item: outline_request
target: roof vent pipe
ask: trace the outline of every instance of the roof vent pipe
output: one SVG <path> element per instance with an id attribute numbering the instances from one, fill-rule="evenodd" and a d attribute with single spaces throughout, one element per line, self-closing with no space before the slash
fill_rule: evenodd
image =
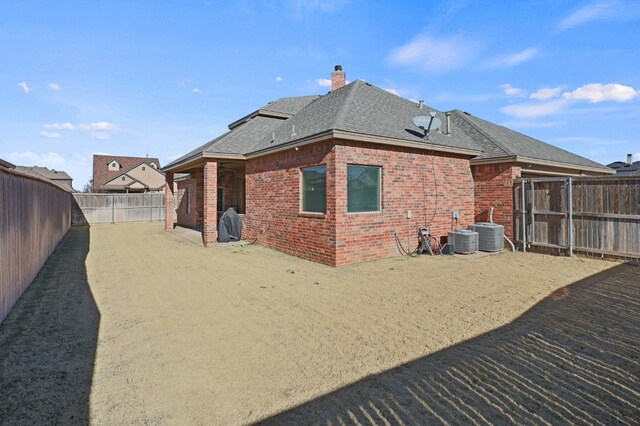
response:
<path id="1" fill-rule="evenodd" d="M 424 101 L 423 100 L 419 100 L 418 102 L 419 106 L 419 109 L 422 109 L 424 104 Z"/>
<path id="2" fill-rule="evenodd" d="M 631 165 L 632 163 L 632 154 L 627 154 L 627 164 Z"/>
<path id="3" fill-rule="evenodd" d="M 450 112 L 446 112 L 446 127 L 447 133 L 445 134 L 449 135 L 451 134 L 450 129 L 451 123 L 450 118 L 451 114 Z"/>

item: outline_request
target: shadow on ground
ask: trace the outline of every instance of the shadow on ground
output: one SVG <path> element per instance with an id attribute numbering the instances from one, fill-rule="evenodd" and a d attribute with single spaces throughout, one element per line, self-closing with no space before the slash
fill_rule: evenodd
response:
<path id="1" fill-rule="evenodd" d="M 100 316 L 88 284 L 85 262 L 89 249 L 90 234 L 89 227 L 71 229 L 47 261 L 33 282 L 0 327 L 0 424 L 89 424 L 89 401 Z"/>
<path id="2" fill-rule="evenodd" d="M 261 424 L 403 424 L 478 423 L 505 424 L 637 424 L 640 411 L 640 268 L 628 265 L 621 265 L 559 290 L 512 323 L 502 328 L 380 374 L 369 377 L 265 420 Z"/>

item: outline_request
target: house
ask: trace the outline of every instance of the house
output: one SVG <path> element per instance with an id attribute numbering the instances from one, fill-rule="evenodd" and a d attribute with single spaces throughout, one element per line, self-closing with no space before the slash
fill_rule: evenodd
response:
<path id="1" fill-rule="evenodd" d="M 13 164 L 0 158 L 0 168 L 10 169 L 14 169 L 16 166 Z"/>
<path id="2" fill-rule="evenodd" d="M 93 155 L 93 169 L 92 192 L 103 193 L 155 192 L 163 190 L 165 182 L 163 174 L 159 171 L 160 163 L 157 158 L 141 157 L 113 156 L 111 155 Z"/>
<path id="3" fill-rule="evenodd" d="M 626 163 L 619 161 L 608 164 L 608 168 L 609 167 L 615 170 L 616 176 L 640 176 L 640 161 L 633 162 L 632 159 L 633 158 L 632 154 L 628 154 Z"/>
<path id="4" fill-rule="evenodd" d="M 72 193 L 77 192 L 72 185 L 73 180 L 66 172 L 53 169 L 49 169 L 45 167 L 34 166 L 30 167 L 24 166 L 15 166 L 14 170 L 18 172 L 50 181 L 68 192 Z"/>
<path id="5" fill-rule="evenodd" d="M 284 98 L 268 104 L 230 124 L 228 132 L 184 155 L 163 168 L 166 178 L 167 228 L 173 227 L 173 182 L 175 173 L 189 173 L 178 185 L 178 224 L 201 227 L 205 246 L 216 245 L 218 216 L 228 207 L 237 208 L 243 219 L 243 239 L 307 259 L 333 265 L 341 265 L 398 255 L 397 241 L 415 241 L 415 227 L 428 225 L 433 236 L 444 237 L 454 226 L 463 227 L 480 220 L 487 220 L 490 207 L 495 208 L 494 221 L 503 224 L 508 235 L 513 233 L 513 179 L 522 176 L 605 175 L 614 171 L 595 162 L 460 111 L 443 112 L 402 98 L 360 80 L 347 84 L 341 67 L 337 66 L 332 75 L 332 91 L 325 95 Z M 432 117 L 442 123 L 439 130 L 419 128 L 412 123 L 416 116 Z"/>

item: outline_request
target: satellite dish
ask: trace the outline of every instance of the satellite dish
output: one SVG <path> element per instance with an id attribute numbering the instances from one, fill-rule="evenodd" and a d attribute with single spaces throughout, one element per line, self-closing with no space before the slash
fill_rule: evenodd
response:
<path id="1" fill-rule="evenodd" d="M 438 130 L 442 124 L 441 120 L 435 117 L 436 113 L 432 111 L 429 116 L 418 116 L 414 117 L 412 121 L 413 121 L 414 125 L 424 131 L 428 140 L 428 135 L 430 130 Z"/>

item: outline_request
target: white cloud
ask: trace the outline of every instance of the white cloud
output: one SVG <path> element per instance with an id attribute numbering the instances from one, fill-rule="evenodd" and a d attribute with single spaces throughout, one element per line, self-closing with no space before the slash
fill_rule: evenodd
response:
<path id="1" fill-rule="evenodd" d="M 67 122 L 61 124 L 59 123 L 45 124 L 42 126 L 46 129 L 55 130 L 74 130 L 74 127 L 71 123 Z"/>
<path id="2" fill-rule="evenodd" d="M 554 88 L 541 88 L 536 91 L 529 96 L 532 99 L 542 100 L 546 100 L 558 97 L 562 91 L 562 87 L 558 87 Z"/>
<path id="3" fill-rule="evenodd" d="M 513 129 L 521 129 L 544 128 L 556 127 L 558 126 L 565 125 L 565 123 L 560 121 L 551 121 L 547 120 L 543 121 L 539 121 L 524 119 L 516 119 L 514 120 L 510 120 L 500 123 L 500 125 Z"/>
<path id="4" fill-rule="evenodd" d="M 40 132 L 40 136 L 47 139 L 51 139 L 60 138 L 62 135 L 56 132 L 42 131 Z"/>
<path id="5" fill-rule="evenodd" d="M 332 85 L 331 79 L 321 78 L 323 79 L 316 79 L 315 82 L 322 87 L 331 87 Z"/>
<path id="6" fill-rule="evenodd" d="M 5 152 L 0 154 L 0 157 L 16 165 L 33 166 L 35 165 L 58 169 L 65 164 L 65 159 L 59 154 L 54 152 L 42 153 L 37 153 L 30 151 L 26 151 L 24 152 Z"/>
<path id="7" fill-rule="evenodd" d="M 506 55 L 495 56 L 487 60 L 483 65 L 484 68 L 510 68 L 519 65 L 532 59 L 539 53 L 539 49 L 535 48 L 529 48 L 524 50 L 514 53 Z"/>
<path id="8" fill-rule="evenodd" d="M 22 89 L 25 94 L 28 94 L 31 90 L 28 86 L 27 82 L 25 81 L 18 83 L 17 85 Z"/>
<path id="9" fill-rule="evenodd" d="M 276 82 L 280 82 L 284 80 L 283 79 L 281 76 L 277 76 L 275 80 Z"/>
<path id="10" fill-rule="evenodd" d="M 118 126 L 112 123 L 106 122 L 102 121 L 104 122 L 96 122 L 88 124 L 83 124 L 79 126 L 84 130 L 108 131 L 113 131 L 118 130 Z"/>
<path id="11" fill-rule="evenodd" d="M 635 0 L 630 1 L 612 0 L 602 0 L 593 2 L 582 7 L 558 22 L 557 27 L 560 30 L 567 30 L 595 21 L 626 20 L 636 18 L 640 16 L 640 4 Z"/>
<path id="12" fill-rule="evenodd" d="M 48 86 L 51 90 L 58 91 L 60 90 L 60 86 L 56 83 L 49 83 Z"/>
<path id="13" fill-rule="evenodd" d="M 454 70 L 463 66 L 470 62 L 476 55 L 480 49 L 479 44 L 460 35 L 456 35 L 446 38 L 437 39 L 426 35 L 419 35 L 406 44 L 392 50 L 386 59 L 394 65 L 420 69 L 428 72 L 439 73 Z"/>
<path id="14" fill-rule="evenodd" d="M 109 133 L 103 132 L 92 132 L 91 131 L 90 136 L 92 139 L 101 141 L 108 140 L 112 137 L 111 136 Z"/>
<path id="15" fill-rule="evenodd" d="M 193 88 L 192 91 L 192 93 L 202 93 L 202 90 L 198 88 Z"/>
<path id="16" fill-rule="evenodd" d="M 510 96 L 524 96 L 525 94 L 525 90 L 520 88 L 513 87 L 513 86 L 507 83 L 500 85 L 505 95 Z"/>
<path id="17" fill-rule="evenodd" d="M 590 103 L 597 103 L 606 101 L 621 102 L 626 102 L 631 100 L 636 97 L 640 96 L 640 92 L 632 87 L 619 84 L 606 84 L 595 83 L 591 84 L 588 84 L 578 88 L 573 91 L 563 93 L 562 97 L 567 100 L 576 101 L 582 100 L 587 101 Z"/>
<path id="18" fill-rule="evenodd" d="M 569 104 L 564 100 L 560 99 L 547 102 L 539 103 L 524 103 L 509 105 L 501 108 L 500 111 L 511 116 L 519 118 L 531 118 L 547 116 L 560 112 Z"/>

